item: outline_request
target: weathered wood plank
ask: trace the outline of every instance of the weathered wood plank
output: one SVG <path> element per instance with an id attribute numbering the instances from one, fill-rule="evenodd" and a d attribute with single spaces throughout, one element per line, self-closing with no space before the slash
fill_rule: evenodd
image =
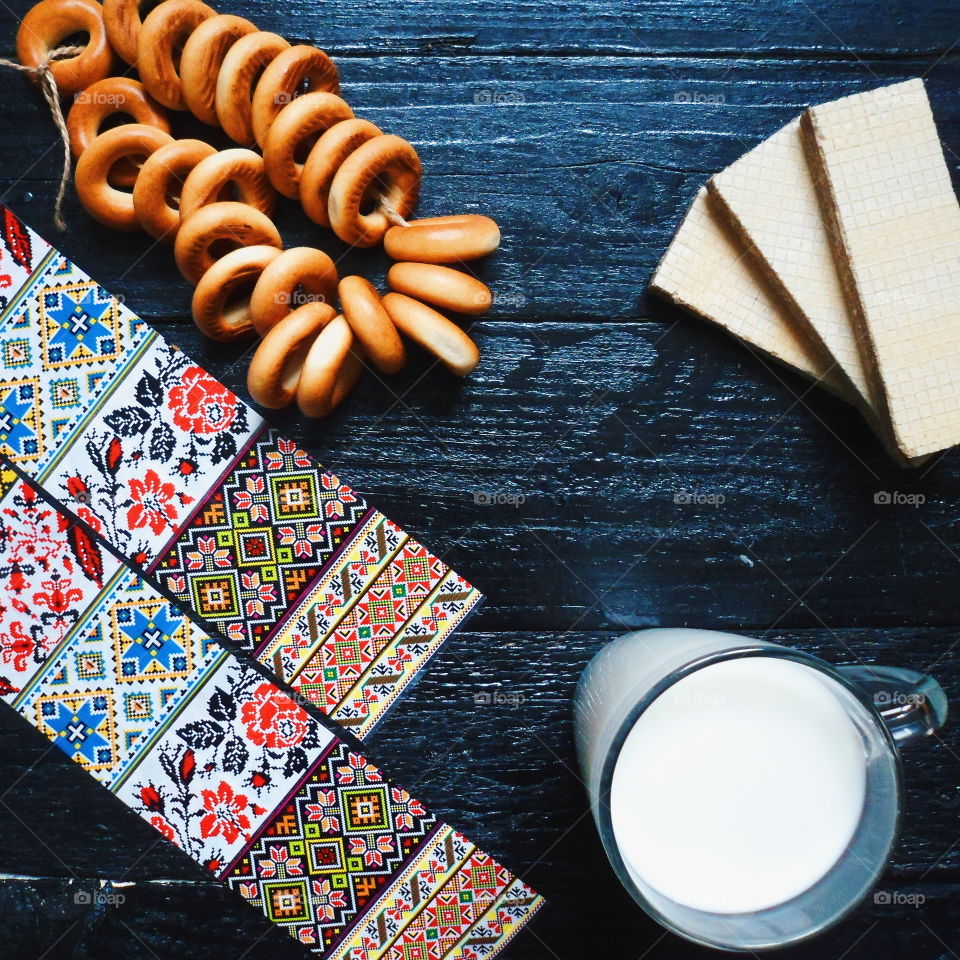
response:
<path id="1" fill-rule="evenodd" d="M 401 54 L 430 58 L 455 53 L 459 55 L 534 53 L 541 55 L 600 53 L 645 55 L 669 52 L 691 56 L 727 51 L 826 58 L 947 52 L 957 33 L 955 10 L 947 0 L 918 4 L 905 0 L 889 0 L 881 9 L 853 0 L 809 0 L 787 3 L 776 0 L 710 0 L 694 5 L 678 0 L 566 0 L 547 4 L 533 0 L 473 0 L 469 2 L 402 0 L 386 5 L 368 0 L 319 5 L 306 0 L 283 1 L 233 0 L 215 5 L 219 10 L 248 17 L 263 29 L 277 32 L 295 41 L 315 43 L 335 55 L 391 57 Z M 3 36 L 13 36 L 13 14 L 5 9 Z M 17 0 L 9 5 L 20 16 L 31 6 L 29 0 Z"/>
<path id="2" fill-rule="evenodd" d="M 407 372 L 382 382 L 369 374 L 343 410 L 328 422 L 309 422 L 290 411 L 269 416 L 274 421 L 476 581 L 490 597 L 478 621 L 487 629 L 615 628 L 686 622 L 707 626 L 793 626 L 957 624 L 954 596 L 960 543 L 955 504 L 958 457 L 950 453 L 926 472 L 912 473 L 895 468 L 855 412 L 790 373 L 765 365 L 724 334 L 695 319 L 678 316 L 675 322 L 564 325 L 482 322 L 474 328 L 485 359 L 464 384 L 420 358 Z M 176 326 L 169 336 L 231 386 L 244 393 L 245 359 Z M 925 498 L 918 507 L 874 502 L 884 492 Z M 724 502 L 683 504 L 684 491 Z M 487 493 L 509 502 L 487 503 Z"/>
<path id="3" fill-rule="evenodd" d="M 358 112 L 415 143 L 425 162 L 422 214 L 479 210 L 493 215 L 504 227 L 502 250 L 479 268 L 498 296 L 495 317 L 579 320 L 581 316 L 633 317 L 664 309 L 646 296 L 648 280 L 698 186 L 707 178 L 800 112 L 807 104 L 928 72 L 930 63 L 920 61 L 828 62 L 812 70 L 803 62 L 719 59 L 698 61 L 604 58 L 398 58 L 386 78 L 382 60 L 355 58 L 344 63 L 345 94 Z M 141 235 L 122 235 L 97 225 L 82 211 L 72 193 L 66 209 L 71 228 L 58 242 L 108 288 L 124 295 L 145 317 L 189 313 L 189 288 L 176 272 L 169 249 Z M 0 100 L 0 125 L 11 133 L 0 142 L 0 196 L 49 237 L 55 238 L 50 216 L 60 156 L 52 127 L 37 94 Z M 286 242 L 320 245 L 338 259 L 342 271 L 383 277 L 384 261 L 376 252 L 346 252 L 330 232 L 311 225 L 293 202 L 283 203 L 277 221 Z M 929 85 L 938 121 L 953 163 L 960 152 L 960 63 L 949 57 L 929 71 Z M 513 105 L 476 103 L 491 90 L 520 98 Z M 180 120 L 182 134 L 198 133 L 198 124 Z M 23 91 L 27 82 L 16 76 L 7 80 L 13 90 Z M 719 98 L 720 103 L 678 102 L 677 98 Z"/>
<path id="4" fill-rule="evenodd" d="M 579 670 L 613 634 L 595 632 L 515 633 L 463 632 L 445 648 L 421 683 L 376 736 L 370 752 L 414 792 L 538 886 L 549 897 L 550 908 L 534 929 L 548 946 L 526 937 L 516 957 L 590 956 L 593 935 L 583 918 L 601 917 L 605 957 L 633 957 L 657 938 L 656 929 L 628 902 L 607 867 L 589 819 L 572 749 L 569 704 Z M 81 915 L 76 956 L 113 957 L 142 937 L 160 956 L 197 957 L 213 935 L 227 953 L 262 932 L 253 912 L 203 878 L 195 865 L 165 843 L 154 844 L 154 833 L 57 752 L 44 756 L 46 741 L 7 711 L 0 711 L 0 782 L 13 783 L 0 808 L 5 843 L 0 851 L 0 874 L 24 875 L 27 865 L 44 880 L 0 881 L 0 916 L 5 935 L 29 957 Z M 901 841 L 880 890 L 921 894 L 928 902 L 916 907 L 868 903 L 817 949 L 839 953 L 862 937 L 850 956 L 901 959 L 909 942 L 927 944 L 922 956 L 939 956 L 929 929 L 951 944 L 957 925 L 945 903 L 960 890 L 960 851 L 954 841 L 960 798 L 955 787 L 960 766 L 960 727 L 953 725 L 936 738 L 905 749 L 907 800 Z M 880 662 L 931 670 L 949 690 L 960 682 L 960 662 L 949 629 L 774 631 L 766 636 L 841 663 Z M 73 902 L 76 890 L 92 888 L 91 877 L 136 884 L 118 890 L 128 898 L 120 908 L 93 911 Z M 660 956 L 701 956 L 671 940 L 659 946 Z M 268 934 L 263 942 L 281 950 L 281 940 Z M 81 830 L 72 811 L 84 810 Z"/>

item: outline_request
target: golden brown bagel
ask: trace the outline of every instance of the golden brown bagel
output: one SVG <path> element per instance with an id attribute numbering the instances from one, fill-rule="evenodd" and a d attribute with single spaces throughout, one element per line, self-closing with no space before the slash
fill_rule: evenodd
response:
<path id="1" fill-rule="evenodd" d="M 65 45 L 63 41 L 74 34 L 85 33 L 89 38 L 81 53 L 50 62 L 51 73 L 61 96 L 72 96 L 110 75 L 115 65 L 115 57 L 108 41 L 101 5 L 95 0 L 41 0 L 25 14 L 19 26 L 16 39 L 17 57 L 22 65 L 35 67 L 48 60 L 50 52 Z"/>
<path id="2" fill-rule="evenodd" d="M 243 36 L 237 40 L 226 53 L 217 78 L 215 103 L 219 124 L 231 139 L 243 146 L 249 147 L 257 143 L 253 133 L 252 104 L 254 89 L 262 72 L 274 59 L 291 46 L 286 40 L 273 33 L 260 31 Z"/>
<path id="3" fill-rule="evenodd" d="M 265 269 L 251 296 L 251 311 L 252 321 L 257 332 L 264 335 L 290 312 L 309 302 L 333 303 L 337 288 L 337 273 L 336 268 L 329 256 L 321 250 L 309 247 L 296 247 L 286 250 Z"/>
<path id="4" fill-rule="evenodd" d="M 384 244 L 387 254 L 395 260 L 442 264 L 447 264 L 470 261 L 491 253 L 499 246 L 500 232 L 496 222 L 485 216 L 473 214 L 458 215 L 411 220 L 408 226 L 396 226 L 388 230 L 384 238 Z"/>
<path id="5" fill-rule="evenodd" d="M 137 42 L 142 22 L 140 12 L 141 0 L 103 0 L 102 10 L 103 18 L 109 42 L 115 52 L 128 64 L 135 65 L 137 57 Z"/>
<path id="6" fill-rule="evenodd" d="M 77 159 L 89 144 L 101 131 L 101 127 L 106 119 L 117 114 L 129 114 L 133 122 L 156 127 L 170 134 L 170 124 L 166 110 L 152 98 L 141 83 L 129 77 L 108 77 L 93 84 L 76 94 L 66 119 L 72 154 Z"/>
<path id="7" fill-rule="evenodd" d="M 352 110 L 341 98 L 329 93 L 317 92 L 302 95 L 283 108 L 271 124 L 263 141 L 263 154 L 268 177 L 275 188 L 283 195 L 293 199 L 299 197 L 299 187 L 303 164 L 297 160 L 299 150 L 314 137 L 321 135 L 337 123 L 353 117 Z"/>
<path id="8" fill-rule="evenodd" d="M 319 418 L 328 416 L 354 387 L 362 371 L 362 352 L 355 340 L 351 329 L 342 316 L 338 316 L 328 324 L 314 341 L 303 362 L 296 394 L 297 403 L 302 413 L 310 417 Z"/>
<path id="9" fill-rule="evenodd" d="M 214 152 L 196 165 L 187 177 L 182 190 L 180 204 L 180 217 L 185 219 L 202 206 L 224 199 L 233 199 L 231 189 L 236 195 L 236 199 L 253 207 L 270 217 L 274 211 L 277 195 L 266 177 L 262 156 L 244 148 L 233 148 Z"/>
<path id="10" fill-rule="evenodd" d="M 304 211 L 311 220 L 323 226 L 330 226 L 328 204 L 330 187 L 338 169 L 350 155 L 365 143 L 382 135 L 382 131 L 368 120 L 353 118 L 340 121 L 326 130 L 312 148 L 301 170 L 299 188 L 299 198 Z"/>
<path id="11" fill-rule="evenodd" d="M 155 127 L 138 124 L 127 124 L 106 131 L 90 143 L 78 160 L 75 173 L 75 188 L 84 208 L 100 223 L 121 231 L 135 231 L 142 228 L 136 213 L 132 194 L 117 189 L 109 183 L 111 171 L 121 160 L 140 164 L 160 148 L 172 142 L 170 135 Z"/>
<path id="12" fill-rule="evenodd" d="M 479 351 L 469 336 L 454 323 L 432 308 L 418 301 L 399 293 L 388 293 L 382 299 L 383 306 L 400 331 L 432 353 L 457 375 L 465 376 L 475 368 L 480 358 Z"/>
<path id="13" fill-rule="evenodd" d="M 217 77 L 227 52 L 238 39 L 257 30 L 256 26 L 246 19 L 231 15 L 218 15 L 202 22 L 189 37 L 184 45 L 180 61 L 180 72 L 182 95 L 187 108 L 200 120 L 212 126 L 219 126 L 215 103 Z"/>
<path id="14" fill-rule="evenodd" d="M 144 84 L 155 99 L 170 109 L 187 110 L 183 96 L 181 79 L 178 70 L 177 54 L 194 30 L 204 21 L 217 15 L 215 10 L 198 0 L 165 0 L 150 12 L 143 21 L 138 34 L 137 66 Z"/>
<path id="15" fill-rule="evenodd" d="M 180 208 L 172 203 L 182 191 L 181 185 L 192 169 L 205 158 L 216 154 L 216 149 L 201 140 L 186 139 L 172 141 L 154 152 L 144 163 L 140 170 L 133 188 L 133 204 L 139 221 L 144 230 L 154 238 L 173 243 L 181 221 Z"/>
<path id="16" fill-rule="evenodd" d="M 282 254 L 276 247 L 263 245 L 237 248 L 217 260 L 201 278 L 193 294 L 192 311 L 195 323 L 203 333 L 215 340 L 230 341 L 246 337 L 254 333 L 250 312 L 249 288 L 272 261 Z"/>
<path id="17" fill-rule="evenodd" d="M 297 45 L 285 50 L 275 57 L 265 69 L 256 85 L 252 100 L 252 128 L 256 142 L 262 145 L 270 127 L 279 112 L 296 98 L 298 93 L 321 92 L 336 94 L 339 89 L 339 77 L 337 69 L 326 53 L 314 47 L 306 45 Z"/>
<path id="18" fill-rule="evenodd" d="M 422 165 L 414 148 L 404 139 L 394 135 L 383 135 L 365 143 L 348 156 L 336 171 L 329 189 L 328 210 L 331 227 L 341 240 L 354 246 L 369 247 L 378 243 L 390 227 L 390 221 L 381 206 L 384 202 L 400 217 L 407 218 L 417 203 L 422 175 Z M 363 212 L 367 204 L 374 206 L 370 212 Z"/>
<path id="19" fill-rule="evenodd" d="M 248 205 L 232 201 L 214 203 L 203 207 L 181 222 L 174 246 L 174 256 L 182 275 L 195 286 L 216 260 L 230 249 L 261 244 L 280 248 L 282 244 L 277 228 L 266 215 Z"/>
<path id="20" fill-rule="evenodd" d="M 395 373 L 403 367 L 406 361 L 406 352 L 396 327 L 383 306 L 376 290 L 365 278 L 356 275 L 343 278 L 338 287 L 343 314 L 354 334 L 375 366 L 385 373 Z"/>
<path id="21" fill-rule="evenodd" d="M 169 133 L 170 127 L 166 110 L 149 95 L 143 85 L 130 77 L 106 77 L 76 94 L 66 119 L 72 154 L 76 160 L 100 132 L 105 120 L 115 115 L 129 115 L 133 122 L 155 127 Z M 138 172 L 136 166 L 121 163 L 114 166 L 110 180 L 116 186 L 131 187 L 134 183 Z"/>
<path id="22" fill-rule="evenodd" d="M 255 401 L 270 409 L 279 409 L 288 405 L 294 400 L 306 356 L 321 330 L 331 322 L 336 315 L 332 307 L 324 303 L 308 303 L 287 315 L 267 333 L 254 354 L 249 367 L 247 381 L 249 392 Z"/>
<path id="23" fill-rule="evenodd" d="M 439 308 L 470 315 L 480 315 L 488 311 L 492 303 L 492 294 L 487 286 L 472 276 L 446 266 L 412 262 L 393 263 L 388 273 L 387 281 L 392 290 L 424 301 Z"/>

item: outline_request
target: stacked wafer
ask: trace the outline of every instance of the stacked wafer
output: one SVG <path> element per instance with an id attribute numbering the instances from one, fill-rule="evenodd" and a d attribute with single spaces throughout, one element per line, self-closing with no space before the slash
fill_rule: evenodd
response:
<path id="1" fill-rule="evenodd" d="M 797 370 L 858 407 L 894 456 L 912 464 L 960 442 L 960 212 L 923 82 L 918 79 L 877 89 L 811 108 L 709 181 L 697 195 L 653 278 L 652 289 L 729 331 L 755 349 Z"/>

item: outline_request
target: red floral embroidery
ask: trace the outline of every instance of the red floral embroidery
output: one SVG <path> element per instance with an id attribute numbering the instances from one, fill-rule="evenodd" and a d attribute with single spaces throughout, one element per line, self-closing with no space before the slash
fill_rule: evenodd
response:
<path id="1" fill-rule="evenodd" d="M 0 663 L 11 664 L 16 672 L 24 672 L 27 668 L 28 659 L 32 657 L 36 649 L 36 643 L 24 633 L 22 624 L 15 621 L 10 626 L 10 633 L 0 636 Z"/>
<path id="2" fill-rule="evenodd" d="M 132 528 L 139 528 L 149 526 L 154 534 L 162 533 L 166 525 L 177 519 L 177 510 L 171 502 L 176 494 L 174 485 L 168 482 L 164 483 L 154 469 L 148 469 L 143 479 L 136 478 L 130 479 L 130 492 L 134 502 L 127 512 L 127 519 Z"/>
<path id="3" fill-rule="evenodd" d="M 334 890 L 331 881 L 327 879 L 314 879 L 312 883 L 312 891 L 311 904 L 316 916 L 321 919 L 331 921 L 336 917 L 336 911 L 344 909 L 347 905 L 345 894 L 341 891 Z"/>
<path id="4" fill-rule="evenodd" d="M 173 828 L 162 815 L 156 814 L 151 817 L 150 822 L 152 826 L 156 829 L 167 839 L 176 843 L 175 833 Z"/>
<path id="5" fill-rule="evenodd" d="M 180 383 L 171 388 L 168 395 L 168 404 L 173 414 L 174 421 L 180 429 L 188 433 L 209 434 L 219 433 L 229 428 L 236 418 L 238 401 L 235 395 L 198 366 L 192 365 L 184 371 Z"/>
<path id="6" fill-rule="evenodd" d="M 54 615 L 55 622 L 62 621 L 65 617 L 83 597 L 83 591 L 72 587 L 72 581 L 53 577 L 53 579 L 41 581 L 42 590 L 37 592 L 33 596 L 33 603 L 46 608 Z M 72 617 L 68 621 L 72 623 Z"/>
<path id="7" fill-rule="evenodd" d="M 306 713 L 273 684 L 266 682 L 258 687 L 251 700 L 243 704 L 240 715 L 247 729 L 247 735 L 253 743 L 273 749 L 284 749 L 298 744 L 309 731 L 309 719 Z"/>
<path id="8" fill-rule="evenodd" d="M 217 791 L 202 790 L 204 809 L 208 811 L 200 820 L 200 830 L 203 837 L 223 836 L 227 843 L 234 843 L 243 834 L 250 830 L 251 823 L 244 811 L 248 805 L 248 798 L 243 794 L 234 794 L 233 788 L 225 781 L 221 781 Z"/>

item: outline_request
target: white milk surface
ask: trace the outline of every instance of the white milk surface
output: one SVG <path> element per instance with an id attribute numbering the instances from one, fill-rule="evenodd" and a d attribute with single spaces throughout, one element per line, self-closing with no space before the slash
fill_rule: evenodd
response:
<path id="1" fill-rule="evenodd" d="M 686 676 L 658 697 L 640 716 L 627 738 L 617 760 L 611 788 L 611 815 L 617 844 L 630 873 L 677 903 L 714 913 L 743 913 L 771 907 L 801 894 L 826 874 L 843 853 L 858 825 L 864 801 L 866 766 L 861 738 L 833 691 L 838 689 L 831 680 L 794 661 L 753 657 L 716 663 Z"/>

